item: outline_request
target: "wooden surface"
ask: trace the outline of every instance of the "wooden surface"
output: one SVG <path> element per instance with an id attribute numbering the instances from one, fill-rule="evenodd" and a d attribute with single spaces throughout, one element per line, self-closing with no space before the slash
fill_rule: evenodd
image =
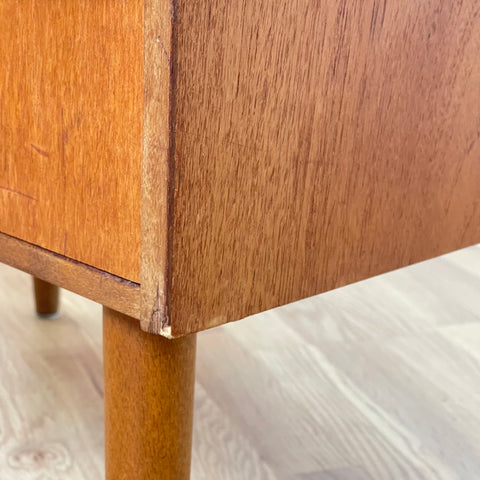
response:
<path id="1" fill-rule="evenodd" d="M 0 4 L 0 135 L 0 231 L 135 282 L 139 281 L 140 259 L 140 209 L 142 140 L 143 1 L 122 2 L 81 0 L 68 5 L 60 2 L 50 2 L 48 8 L 43 8 L 34 0 L 23 1 L 11 0 Z"/>
<path id="2" fill-rule="evenodd" d="M 478 1 L 446 2 L 439 0 L 412 2 L 364 0 L 298 1 L 211 0 L 204 2 L 178 1 L 177 51 L 174 227 L 170 310 L 173 336 L 207 328 L 480 241 L 480 138 L 480 60 L 480 18 Z"/>
<path id="3" fill-rule="evenodd" d="M 139 318 L 140 296 L 140 289 L 139 285 L 114 276 L 81 263 L 63 257 L 41 248 L 0 233 L 0 263 L 4 263 L 31 274 L 54 285 L 67 289 L 135 318 Z"/>
<path id="4" fill-rule="evenodd" d="M 144 48 L 144 99 L 141 221 L 142 234 L 141 251 L 141 326 L 143 330 L 159 333 L 169 336 L 168 298 L 169 294 L 172 223 L 173 164 L 174 132 L 172 123 L 174 115 L 174 75 L 173 71 L 175 54 L 174 27 L 174 17 L 170 0 L 152 0 L 145 3 Z"/>
<path id="5" fill-rule="evenodd" d="M 196 334 L 175 340 L 171 340 L 143 332 L 136 320 L 105 308 L 103 314 L 105 433 L 105 458 L 106 480 L 190 480 L 195 370 Z"/>
<path id="6" fill-rule="evenodd" d="M 399 1 L 268 1 L 238 0 L 119 2 L 81 0 L 72 6 L 55 5 L 38 15 L 33 0 L 0 3 L 0 63 L 9 66 L 0 72 L 0 212 L 0 231 L 141 285 L 140 300 L 118 309 L 140 319 L 143 330 L 176 337 L 214 326 L 480 241 L 479 179 L 480 17 L 476 0 L 453 4 L 434 0 L 405 4 Z M 19 252 L 0 253 L 14 265 Z"/>
<path id="7" fill-rule="evenodd" d="M 192 480 L 432 480 L 477 480 L 480 469 L 480 417 L 478 408 L 480 356 L 480 250 L 478 246 L 277 309 L 241 322 L 198 334 L 198 343 L 192 471 Z M 35 316 L 29 276 L 0 264 L 0 475 L 4 480 L 100 480 L 104 479 L 103 454 L 102 341 L 101 306 L 68 292 L 63 292 L 61 316 L 54 322 L 39 321 Z"/>
<path id="8" fill-rule="evenodd" d="M 46 318 L 54 317 L 58 313 L 59 299 L 59 287 L 43 280 L 34 277 L 33 280 L 36 312 L 39 317 Z"/>

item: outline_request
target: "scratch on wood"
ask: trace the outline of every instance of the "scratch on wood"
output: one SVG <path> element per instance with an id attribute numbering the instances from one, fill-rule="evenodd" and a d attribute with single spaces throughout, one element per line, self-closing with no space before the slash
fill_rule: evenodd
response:
<path id="1" fill-rule="evenodd" d="M 33 144 L 31 144 L 31 146 L 36 152 L 42 156 L 49 158 L 49 153 L 44 150 L 40 149 L 40 148 Z"/>
<path id="2" fill-rule="evenodd" d="M 159 285 L 157 285 L 156 295 L 152 311 L 148 328 L 150 333 L 158 333 L 164 331 L 165 328 L 168 327 L 168 317 L 167 308 L 165 300 L 165 295 L 163 291 L 161 293 Z"/>
<path id="3" fill-rule="evenodd" d="M 22 192 L 17 191 L 13 189 L 6 187 L 0 186 L 0 189 L 12 194 L 18 195 L 28 199 L 32 201 L 36 201 L 37 200 L 33 197 L 29 195 Z"/>
<path id="4" fill-rule="evenodd" d="M 157 37 L 156 41 L 161 47 L 168 64 L 171 68 L 171 64 L 170 57 L 167 51 L 161 38 L 162 37 Z"/>

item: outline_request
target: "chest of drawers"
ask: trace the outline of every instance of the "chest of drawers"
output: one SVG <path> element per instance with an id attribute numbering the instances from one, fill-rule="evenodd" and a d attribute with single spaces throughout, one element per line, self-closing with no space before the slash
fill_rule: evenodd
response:
<path id="1" fill-rule="evenodd" d="M 457 4 L 431 0 L 424 2 L 332 1 L 212 1 L 198 2 L 156 0 L 48 2 L 4 0 L 0 2 L 0 259 L 51 284 L 67 288 L 105 305 L 105 375 L 107 478 L 188 478 L 196 332 L 443 253 L 480 241 L 480 44 L 479 3 L 473 0 Z"/>

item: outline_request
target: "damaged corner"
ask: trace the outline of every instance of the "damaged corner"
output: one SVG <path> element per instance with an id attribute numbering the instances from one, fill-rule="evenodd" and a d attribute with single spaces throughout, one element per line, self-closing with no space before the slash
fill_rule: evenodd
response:
<path id="1" fill-rule="evenodd" d="M 160 289 L 160 285 L 157 285 L 156 293 L 153 306 L 151 307 L 149 315 L 145 318 L 142 318 L 140 322 L 141 326 L 141 329 L 148 333 L 155 334 L 159 334 L 169 339 L 173 338 L 171 335 L 171 328 L 170 319 L 168 313 L 168 308 L 166 302 L 166 296 L 164 291 Z"/>

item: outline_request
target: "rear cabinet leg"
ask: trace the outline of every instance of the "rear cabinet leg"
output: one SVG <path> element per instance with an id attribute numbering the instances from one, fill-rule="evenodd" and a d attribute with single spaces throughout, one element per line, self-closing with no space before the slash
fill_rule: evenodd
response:
<path id="1" fill-rule="evenodd" d="M 138 321 L 110 309 L 104 307 L 104 340 L 105 442 L 106 480 L 187 480 L 190 476 L 196 341 L 195 335 L 173 340 L 141 331 Z"/>
<path id="2" fill-rule="evenodd" d="M 38 278 L 34 278 L 33 281 L 37 315 L 42 318 L 51 318 L 57 315 L 59 302 L 59 287 Z"/>

